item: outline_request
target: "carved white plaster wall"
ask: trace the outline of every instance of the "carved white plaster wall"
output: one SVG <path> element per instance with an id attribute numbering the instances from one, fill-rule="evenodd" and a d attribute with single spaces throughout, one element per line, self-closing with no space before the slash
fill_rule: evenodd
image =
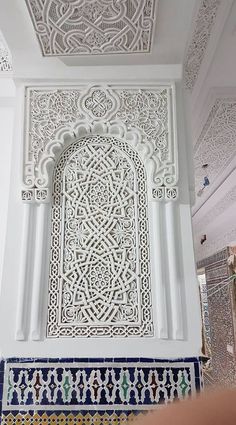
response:
<path id="1" fill-rule="evenodd" d="M 218 10 L 222 0 L 201 0 L 200 5 L 194 24 L 194 28 L 191 40 L 187 50 L 186 55 L 184 67 L 184 80 L 186 88 L 192 90 L 197 80 L 200 69 L 206 50 L 211 34 L 216 18 Z"/>
<path id="2" fill-rule="evenodd" d="M 236 153 L 236 145 L 235 141 L 236 137 L 236 100 L 233 98 L 224 98 L 216 100 L 211 110 L 198 140 L 194 148 L 195 179 L 196 189 L 197 193 L 202 186 L 204 176 L 207 175 L 211 184 L 217 179 L 222 172 L 232 160 Z M 202 168 L 202 164 L 208 164 L 207 170 Z"/>
<path id="3" fill-rule="evenodd" d="M 42 338 L 40 316 L 42 300 L 43 258 L 46 247 L 45 224 L 52 200 L 51 233 L 51 259 L 50 266 L 47 337 L 54 337 L 95 337 L 99 336 L 116 337 L 153 337 L 156 331 L 158 338 L 185 339 L 183 292 L 177 255 L 179 234 L 178 223 L 179 207 L 171 204 L 178 199 L 178 162 L 175 123 L 175 93 L 172 85 L 135 88 L 104 86 L 96 86 L 68 88 L 28 88 L 26 96 L 26 115 L 24 165 L 24 188 L 21 195 L 25 206 L 23 225 L 25 237 L 22 242 L 23 263 L 20 288 L 25 286 L 27 260 L 31 248 L 27 243 L 29 233 L 35 228 L 34 259 L 30 328 L 30 336 L 33 341 Z M 21 340 L 25 338 L 25 300 L 21 297 L 18 305 L 16 339 Z M 154 332 L 152 291 L 157 291 L 159 298 L 154 302 L 158 312 L 158 324 Z M 166 276 L 161 269 L 164 257 L 172 271 Z M 150 269 L 150 255 L 154 265 L 157 248 L 160 267 Z M 158 229 L 160 229 L 166 244 L 162 247 Z M 151 241 L 149 235 L 149 221 L 151 217 Z M 155 284 L 155 289 L 151 281 L 151 276 Z M 107 278 L 107 285 L 103 285 Z"/>
<path id="4" fill-rule="evenodd" d="M 235 225 L 232 229 L 225 231 L 224 232 L 224 228 L 216 235 L 210 240 L 207 241 L 204 245 L 198 246 L 196 242 L 196 248 L 195 252 L 196 256 L 196 261 L 199 261 L 204 259 L 210 256 L 215 254 L 222 249 L 230 245 L 232 245 L 232 241 L 233 242 L 235 246 L 236 236 L 236 230 Z"/>
<path id="5" fill-rule="evenodd" d="M 123 1 L 91 0 L 72 1 L 56 0 L 47 1 L 35 0 L 26 0 L 26 3 L 44 56 L 57 55 L 69 56 L 76 55 L 81 55 L 143 53 L 150 52 L 152 43 L 152 35 L 154 27 L 155 13 L 155 4 L 158 0 L 127 0 Z"/>

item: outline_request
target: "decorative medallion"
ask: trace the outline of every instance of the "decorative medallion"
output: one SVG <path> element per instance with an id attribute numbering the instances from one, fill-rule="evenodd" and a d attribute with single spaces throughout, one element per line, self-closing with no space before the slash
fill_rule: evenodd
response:
<path id="1" fill-rule="evenodd" d="M 97 86 L 93 87 L 83 93 L 79 101 L 79 107 L 87 114 L 88 114 L 91 119 L 96 120 L 106 120 L 110 118 L 118 110 L 119 106 L 119 98 L 114 91 L 109 90 L 109 88 L 104 88 Z"/>

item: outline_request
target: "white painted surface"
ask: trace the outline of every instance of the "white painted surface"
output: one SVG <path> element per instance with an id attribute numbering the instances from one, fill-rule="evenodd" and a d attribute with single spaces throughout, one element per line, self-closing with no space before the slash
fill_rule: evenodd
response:
<path id="1" fill-rule="evenodd" d="M 14 103 L 15 89 L 13 81 L 7 78 L 0 79 L 0 147 L 1 151 L 0 158 L 0 236 L 0 286 L 1 284 L 4 257 L 5 243 L 7 224 L 9 189 L 10 181 L 11 165 L 12 143 L 14 112 Z"/>

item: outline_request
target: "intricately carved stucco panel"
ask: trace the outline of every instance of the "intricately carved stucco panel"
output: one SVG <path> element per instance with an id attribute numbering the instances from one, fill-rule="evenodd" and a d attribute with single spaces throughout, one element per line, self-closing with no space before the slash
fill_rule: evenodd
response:
<path id="1" fill-rule="evenodd" d="M 150 282 L 149 241 L 146 175 L 143 164 L 138 155 L 127 143 L 113 136 L 93 135 L 80 138 L 63 152 L 56 166 L 53 181 L 52 230 L 51 239 L 51 257 L 49 287 L 48 326 L 48 337 L 74 336 L 86 337 L 101 336 L 106 337 L 153 336 L 152 309 Z"/>
<path id="2" fill-rule="evenodd" d="M 204 176 L 207 175 L 211 185 L 230 162 L 236 153 L 236 99 L 217 99 L 209 115 L 194 149 L 195 177 L 195 182 L 197 191 L 202 187 Z M 203 164 L 208 164 L 207 169 L 202 168 Z"/>
<path id="3" fill-rule="evenodd" d="M 173 115 L 173 97 L 172 88 L 168 86 L 138 89 L 134 88 L 119 88 L 103 86 L 93 86 L 85 87 L 54 89 L 29 89 L 27 93 L 27 114 L 28 120 L 26 130 L 26 142 L 24 172 L 24 182 L 27 187 L 45 187 L 49 185 L 48 165 L 55 157 L 57 150 L 62 148 L 80 134 L 106 132 L 105 128 L 113 128 L 114 134 L 119 134 L 121 127 L 126 134 L 127 143 L 133 143 L 146 164 L 150 180 L 151 188 L 156 189 L 161 187 L 170 188 L 174 187 L 178 180 L 178 168 L 177 145 Z M 176 198 L 177 190 L 165 192 L 168 199 Z"/>
<path id="4" fill-rule="evenodd" d="M 202 0 L 200 5 L 196 19 L 194 25 L 194 29 L 191 40 L 187 50 L 184 69 L 184 76 L 185 84 L 186 88 L 192 90 L 194 86 L 198 76 L 199 72 L 212 31 L 216 18 L 218 10 L 222 0 Z"/>
<path id="5" fill-rule="evenodd" d="M 12 71 L 12 61 L 10 52 L 0 32 L 0 71 Z"/>
<path id="6" fill-rule="evenodd" d="M 43 56 L 58 55 L 68 56 L 77 55 L 115 54 L 142 53 L 150 52 L 152 41 L 152 35 L 154 26 L 155 10 L 155 4 L 158 0 L 123 0 L 119 1 L 113 0 L 79 0 L 75 1 L 55 0 L 26 0 L 36 34 L 39 40 Z"/>

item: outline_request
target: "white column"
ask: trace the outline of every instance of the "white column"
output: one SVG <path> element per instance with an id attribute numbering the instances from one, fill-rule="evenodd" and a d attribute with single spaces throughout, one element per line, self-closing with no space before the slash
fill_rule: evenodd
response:
<path id="1" fill-rule="evenodd" d="M 42 277 L 44 273 L 44 266 L 45 240 L 45 229 L 46 215 L 48 204 L 44 203 L 40 203 L 36 208 L 36 222 L 35 243 L 35 247 L 33 279 L 32 297 L 31 310 L 31 320 L 30 335 L 32 340 L 41 340 L 41 322 L 42 298 L 42 285 L 43 287 Z"/>
<path id="2" fill-rule="evenodd" d="M 20 266 L 19 278 L 18 295 L 17 301 L 16 324 L 16 331 L 15 336 L 16 340 L 26 340 L 26 322 L 28 310 L 27 306 L 28 288 L 28 283 L 29 255 L 30 249 L 29 245 L 31 224 L 32 218 L 32 211 L 33 203 L 25 203 L 23 206 L 24 210 L 23 212 L 22 235 L 21 251 Z"/>
<path id="3" fill-rule="evenodd" d="M 179 242 L 178 215 L 179 212 L 175 201 L 170 201 L 165 204 L 166 220 L 167 253 L 168 261 L 169 288 L 170 294 L 172 330 L 172 338 L 175 339 L 180 340 L 184 339 L 183 320 L 183 292 L 180 271 L 180 264 L 178 263 L 182 261 L 181 247 Z"/>
<path id="4" fill-rule="evenodd" d="M 152 239 L 152 270 L 154 286 L 155 286 L 154 291 L 156 294 L 157 318 L 157 332 L 158 338 L 163 339 L 168 339 L 167 307 L 166 302 L 166 283 L 164 266 L 163 239 L 163 203 L 158 201 L 151 201 L 152 223 L 152 229 L 151 233 Z"/>

